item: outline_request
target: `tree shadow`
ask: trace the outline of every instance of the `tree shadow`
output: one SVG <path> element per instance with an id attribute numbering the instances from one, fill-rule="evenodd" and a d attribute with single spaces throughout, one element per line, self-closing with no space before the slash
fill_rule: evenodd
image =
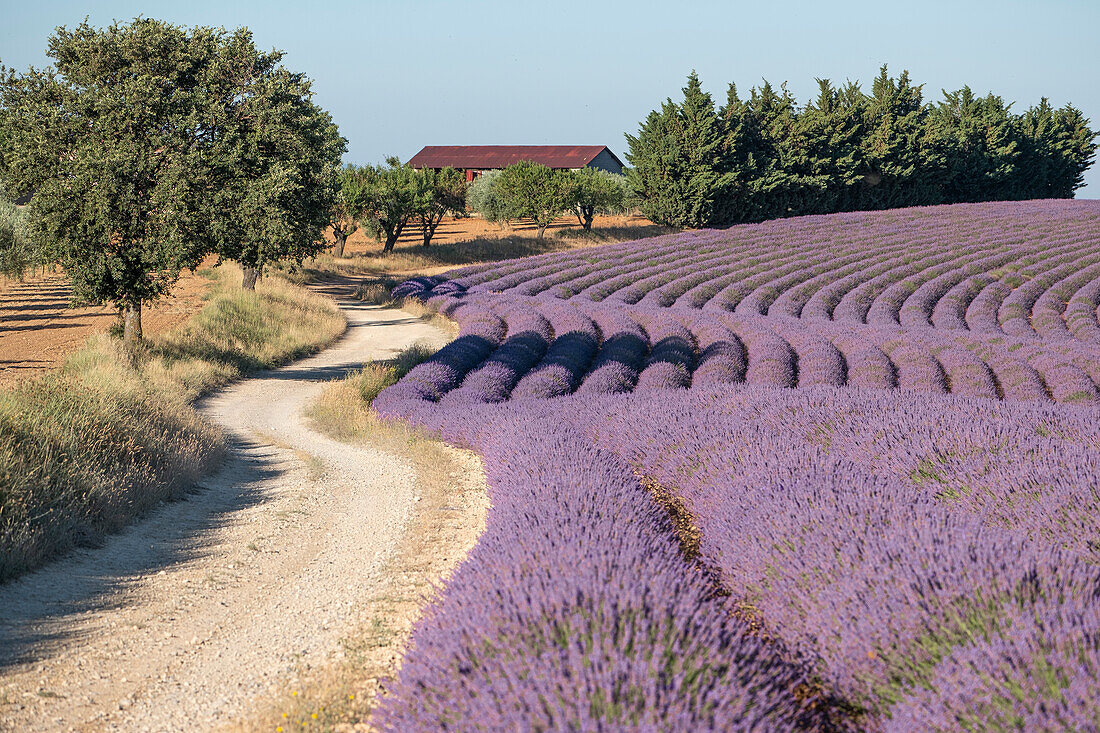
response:
<path id="1" fill-rule="evenodd" d="M 234 435 L 230 443 L 231 456 L 217 473 L 200 482 L 184 500 L 163 503 L 136 523 L 107 538 L 99 548 L 77 550 L 56 561 L 0 586 L 0 670 L 48 657 L 54 647 L 80 634 L 80 616 L 91 612 L 119 607 L 126 602 L 128 589 L 142 578 L 208 555 L 217 530 L 226 525 L 236 513 L 264 500 L 263 484 L 281 471 L 278 464 L 286 460 L 283 452 L 271 446 Z"/>

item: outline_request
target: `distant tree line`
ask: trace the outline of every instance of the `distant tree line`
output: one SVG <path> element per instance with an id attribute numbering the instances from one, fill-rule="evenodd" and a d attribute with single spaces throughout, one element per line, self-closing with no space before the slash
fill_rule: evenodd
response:
<path id="1" fill-rule="evenodd" d="M 403 232 L 411 225 L 419 228 L 424 246 L 429 246 L 439 224 L 445 216 L 466 216 L 468 210 L 477 213 L 487 220 L 505 226 L 516 220 L 525 219 L 534 222 L 540 239 L 551 223 L 564 214 L 573 213 L 584 230 L 589 230 L 596 215 L 622 213 L 635 205 L 626 177 L 597 169 L 557 170 L 532 162 L 522 161 L 499 171 L 489 171 L 467 184 L 461 171 L 452 168 L 415 170 L 391 156 L 384 165 L 374 166 L 345 165 L 338 174 L 338 192 L 332 220 L 334 238 L 333 255 L 342 258 L 348 236 L 361 228 L 383 243 L 383 253 L 391 252 Z"/>
<path id="2" fill-rule="evenodd" d="M 893 79 L 883 65 L 868 95 L 854 82 L 838 87 L 820 78 L 817 99 L 800 107 L 783 84 L 777 89 L 767 82 L 742 99 L 731 82 L 724 107 L 717 108 L 692 71 L 679 104 L 669 99 L 642 122 L 636 135 L 628 135 L 631 185 L 641 200 L 642 211 L 653 221 L 679 226 L 700 227 L 799 215 L 964 202 L 1073 197 L 1094 159 L 1096 135 L 1081 111 L 1069 104 L 1055 110 L 1045 98 L 1019 115 L 998 95 L 976 96 L 969 87 L 947 93 L 938 104 L 923 101 L 923 86 L 912 83 L 907 72 Z"/>
<path id="3" fill-rule="evenodd" d="M 595 216 L 624 213 L 634 207 L 635 202 L 626 177 L 598 169 L 556 170 L 534 162 L 522 161 L 498 171 L 490 171 L 478 177 L 471 186 L 468 198 L 469 208 L 483 216 L 486 220 L 503 225 L 519 219 L 530 219 L 537 226 L 537 237 L 541 238 L 549 224 L 565 214 L 574 214 L 584 230 L 590 230 Z"/>

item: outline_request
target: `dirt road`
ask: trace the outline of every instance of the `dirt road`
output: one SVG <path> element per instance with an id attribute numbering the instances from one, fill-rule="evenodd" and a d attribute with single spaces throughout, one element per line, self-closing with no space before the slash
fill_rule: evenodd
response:
<path id="1" fill-rule="evenodd" d="M 188 500 L 166 506 L 96 550 L 83 551 L 0 589 L 0 729 L 26 731 L 209 730 L 246 719 L 302 668 L 326 663 L 339 650 L 341 637 L 363 620 L 386 560 L 417 508 L 420 487 L 412 467 L 396 455 L 336 442 L 311 430 L 301 413 L 328 381 L 369 360 L 386 358 L 419 340 L 442 344 L 445 334 L 401 311 L 343 302 L 350 326 L 340 343 L 316 356 L 231 387 L 202 403 L 198 409 L 225 428 L 235 445 L 227 465 Z M 484 505 L 466 512 L 467 521 L 483 521 Z"/>

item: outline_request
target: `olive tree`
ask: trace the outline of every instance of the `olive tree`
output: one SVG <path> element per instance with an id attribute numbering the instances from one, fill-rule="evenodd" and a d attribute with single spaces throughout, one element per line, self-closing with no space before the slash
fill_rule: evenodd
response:
<path id="1" fill-rule="evenodd" d="M 598 169 L 584 168 L 571 173 L 573 211 L 577 216 L 579 222 L 584 230 L 590 230 L 594 219 L 597 214 L 607 215 L 624 213 L 628 210 L 632 196 L 631 187 L 625 176 Z"/>
<path id="2" fill-rule="evenodd" d="M 34 245 L 29 232 L 26 216 L 22 210 L 6 197 L 4 189 L 0 186 L 0 273 L 7 276 L 22 277 L 28 267 L 40 263 L 41 253 Z"/>
<path id="3" fill-rule="evenodd" d="M 466 199 L 468 207 L 474 212 L 479 214 L 487 221 L 494 223 L 503 228 L 513 217 L 502 194 L 498 185 L 501 171 L 494 170 L 486 172 L 476 178 L 468 187 Z"/>
<path id="4" fill-rule="evenodd" d="M 347 238 L 359 229 L 366 215 L 368 204 L 367 194 L 369 190 L 365 170 L 361 167 L 349 164 L 340 169 L 337 175 L 337 191 L 331 214 L 331 224 L 335 241 L 333 251 L 335 257 L 343 257 Z"/>
<path id="5" fill-rule="evenodd" d="M 528 161 L 522 161 L 503 169 L 496 183 L 505 201 L 508 211 L 517 218 L 531 218 L 537 226 L 537 237 L 542 238 L 548 225 L 573 206 L 573 192 L 569 173 L 556 171 L 546 166 Z"/>
<path id="6" fill-rule="evenodd" d="M 443 217 L 450 214 L 464 216 L 466 208 L 466 183 L 461 172 L 449 167 L 438 171 L 424 169 L 418 172 L 417 190 L 415 207 L 416 215 L 420 223 L 424 246 L 429 246 L 432 238 Z"/>
<path id="7" fill-rule="evenodd" d="M 406 164 L 401 164 L 399 158 L 390 156 L 384 166 L 368 166 L 367 171 L 367 204 L 366 213 L 385 236 L 383 253 L 391 252 L 409 220 L 417 213 L 417 195 L 420 183 L 420 175 Z"/>

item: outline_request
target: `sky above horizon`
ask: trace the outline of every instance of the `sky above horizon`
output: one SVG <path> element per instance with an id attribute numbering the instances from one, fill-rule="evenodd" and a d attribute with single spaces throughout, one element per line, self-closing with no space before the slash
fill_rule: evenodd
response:
<path id="1" fill-rule="evenodd" d="M 906 68 L 930 100 L 967 84 L 980 95 L 992 91 L 1024 110 L 1046 95 L 1056 107 L 1072 102 L 1100 129 L 1100 3 L 1095 0 L 1050 0 L 1041 4 L 1010 0 L 743 3 L 739 2 L 560 2 L 542 5 L 513 2 L 329 2 L 312 8 L 301 2 L 162 1 L 99 0 L 91 10 L 88 3 L 48 0 L 7 7 L 0 30 L 0 63 L 18 69 L 47 65 L 46 41 L 56 26 L 76 26 L 86 17 L 97 27 L 143 15 L 189 26 L 250 27 L 259 47 L 285 50 L 284 65 L 313 79 L 317 102 L 331 113 L 348 143 L 345 162 L 375 163 L 394 153 L 405 161 L 425 145 L 476 144 L 603 144 L 623 158 L 627 148 L 624 133 L 635 133 L 641 120 L 667 97 L 679 98 L 687 74 L 695 68 L 706 90 L 721 104 L 731 81 L 744 93 L 765 78 L 776 85 L 784 81 L 801 104 L 816 94 L 815 77 L 862 82 L 866 90 L 884 62 L 894 75 Z M 1077 198 L 1100 198 L 1100 172 L 1094 164 Z"/>

